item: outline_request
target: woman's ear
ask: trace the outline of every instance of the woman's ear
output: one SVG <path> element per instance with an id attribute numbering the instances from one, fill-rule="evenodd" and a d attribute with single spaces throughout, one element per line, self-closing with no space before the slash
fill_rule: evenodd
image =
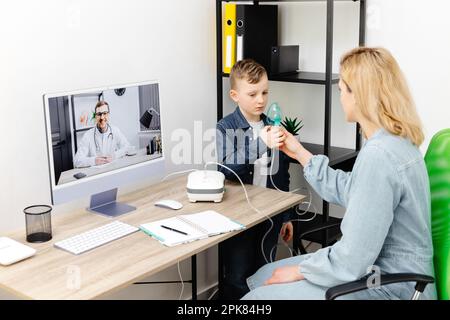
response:
<path id="1" fill-rule="evenodd" d="M 239 99 L 238 96 L 238 92 L 236 90 L 232 89 L 231 89 L 229 94 L 231 99 L 236 103 L 238 103 Z"/>

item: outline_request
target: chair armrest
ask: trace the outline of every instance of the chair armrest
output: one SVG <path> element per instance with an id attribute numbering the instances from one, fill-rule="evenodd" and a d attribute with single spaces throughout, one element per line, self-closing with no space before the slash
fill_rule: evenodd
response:
<path id="1" fill-rule="evenodd" d="M 321 225 L 306 231 L 300 234 L 298 237 L 300 240 L 299 244 L 299 248 L 298 248 L 301 254 L 305 254 L 307 253 L 301 241 L 302 238 L 307 235 L 313 233 L 323 230 L 326 230 L 334 227 L 338 227 L 340 226 L 340 222 L 328 222 Z"/>
<path id="2" fill-rule="evenodd" d="M 338 227 L 340 226 L 340 222 L 328 222 L 321 225 L 306 231 L 299 235 L 300 238 L 302 238 L 306 235 L 317 232 L 323 230 L 329 229 L 334 227 Z"/>
<path id="3" fill-rule="evenodd" d="M 416 286 L 415 289 L 421 293 L 423 292 L 427 284 L 434 282 L 434 278 L 426 275 L 409 273 L 399 273 L 395 274 L 386 274 L 380 275 L 380 286 L 396 283 L 407 282 L 416 282 Z M 373 274 L 369 274 L 359 280 L 347 283 L 330 288 L 326 292 L 326 300 L 333 300 L 340 296 L 351 293 L 368 289 L 367 279 Z"/>

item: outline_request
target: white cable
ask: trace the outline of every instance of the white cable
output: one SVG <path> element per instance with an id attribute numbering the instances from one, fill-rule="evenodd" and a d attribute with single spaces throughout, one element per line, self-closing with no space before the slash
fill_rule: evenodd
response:
<path id="1" fill-rule="evenodd" d="M 255 207 L 253 205 L 250 201 L 248 195 L 247 191 L 244 184 L 239 176 L 231 169 L 224 165 L 217 162 L 214 162 L 210 161 L 212 162 L 207 162 L 204 167 L 206 169 L 207 166 L 213 164 L 220 166 L 228 170 L 234 174 L 237 178 L 243 187 L 246 199 L 250 207 L 256 212 L 263 215 L 271 222 L 271 226 L 270 227 L 264 236 L 262 241 L 261 242 L 261 251 L 266 262 L 266 263 L 270 263 L 266 256 L 264 250 L 263 243 L 264 245 L 264 240 L 266 236 L 270 231 L 273 227 L 274 224 L 272 219 L 270 217 L 263 213 Z"/>
<path id="2" fill-rule="evenodd" d="M 205 163 L 204 169 L 206 169 L 208 165 L 214 164 L 222 167 L 228 170 L 234 174 L 237 178 L 243 187 L 246 199 L 250 207 L 255 211 L 260 214 L 262 214 L 257 208 L 253 206 L 249 199 L 247 191 L 244 184 L 240 178 L 233 170 L 226 166 L 217 162 L 211 162 L 213 161 Z M 273 251 L 278 244 L 273 246 L 270 251 L 270 262 L 267 258 L 264 249 L 264 242 L 268 234 L 270 233 L 274 226 L 273 220 L 267 215 L 263 214 L 266 218 L 270 221 L 271 225 L 265 233 L 261 241 L 261 251 L 263 256 L 266 263 L 273 262 L 273 258 L 272 255 Z M 301 203 L 295 207 L 295 211 L 298 216 L 301 216 L 307 213 L 309 209 L 312 204 L 312 196 L 311 192 L 307 186 L 309 194 L 309 201 Z M 287 193 L 292 193 L 301 189 L 299 188 L 292 191 L 284 191 L 278 188 L 273 181 L 272 174 L 273 165 L 274 161 L 272 160 L 269 174 L 273 187 L 280 192 Z M 306 219 L 295 219 L 290 221 L 294 221 L 307 222 L 313 220 L 317 214 L 317 210 L 315 210 L 312 218 Z M 308 204 L 308 206 L 304 212 L 300 213 L 298 209 L 301 204 Z M 288 246 L 291 256 L 293 256 L 293 251 Z M 316 207 L 313 205 L 314 209 Z"/>
<path id="3" fill-rule="evenodd" d="M 292 257 L 293 255 L 293 250 L 284 242 L 281 244 L 286 247 L 289 251 L 290 256 Z M 270 257 L 272 257 L 273 251 L 275 248 L 279 246 L 279 244 L 277 244 L 273 246 L 270 252 Z M 272 260 L 271 262 L 273 262 Z"/>
<path id="4" fill-rule="evenodd" d="M 309 188 L 306 187 L 309 193 L 309 201 L 305 201 L 295 206 L 295 211 L 298 216 L 302 216 L 308 212 L 312 203 L 312 194 Z M 294 193 L 297 191 L 301 190 L 301 188 L 298 188 L 291 191 L 285 191 L 278 188 L 274 182 L 272 177 L 273 165 L 275 161 L 274 150 L 272 147 L 272 155 L 271 164 L 269 172 L 269 176 L 272 184 L 275 189 L 280 192 L 285 193 Z M 315 218 L 317 214 L 317 210 L 315 210 L 312 218 L 304 219 L 294 219 L 289 221 L 293 221 L 306 222 L 311 221 Z M 298 210 L 301 204 L 308 204 L 306 210 L 301 213 Z M 271 230 L 273 226 L 273 221 L 272 225 L 264 235 L 261 244 L 263 245 L 265 239 Z M 270 255 L 271 263 L 272 261 L 272 253 L 274 249 L 278 246 L 278 243 L 271 248 Z M 289 249 L 291 257 L 293 256 L 293 250 L 286 245 Z M 313 205 L 314 209 L 316 207 Z"/>
<path id="5" fill-rule="evenodd" d="M 314 209 L 314 214 L 311 218 L 305 219 L 294 219 L 290 221 L 293 221 L 305 222 L 312 221 L 317 215 L 317 209 L 314 204 L 311 204 Z"/>
<path id="6" fill-rule="evenodd" d="M 312 195 L 310 189 L 306 186 L 307 191 L 308 189 L 309 195 L 309 201 L 305 201 L 300 203 L 299 205 L 295 206 L 295 210 L 297 215 L 301 216 L 307 213 L 309 209 L 312 202 Z M 286 191 L 279 189 L 276 185 L 273 180 L 272 174 L 274 161 L 275 157 L 273 155 L 272 158 L 269 174 L 270 179 L 272 184 L 277 191 L 284 193 L 294 193 L 297 191 L 301 190 L 301 188 L 298 188 L 291 191 Z M 303 212 L 302 213 L 298 212 L 299 206 L 302 204 L 308 204 L 308 205 L 307 209 Z M 310 221 L 310 219 L 305 219 L 307 220 L 302 220 L 305 221 Z M 298 221 L 302 221 L 300 218 Z M 316 213 L 316 211 L 314 216 L 315 218 Z M 272 155 L 273 153 L 273 148 L 272 150 Z"/>
<path id="7" fill-rule="evenodd" d="M 261 251 L 263 256 L 266 263 L 273 262 L 272 255 L 273 251 L 278 244 L 272 247 L 270 253 L 270 262 L 266 257 L 264 249 L 264 241 L 267 236 L 273 228 L 274 224 L 273 220 L 268 216 L 255 207 L 251 202 L 244 184 L 239 176 L 233 170 L 226 166 L 217 162 L 207 162 L 204 166 L 204 170 L 210 165 L 214 164 L 222 167 L 228 170 L 234 174 L 237 178 L 242 186 L 243 187 L 246 199 L 250 207 L 256 212 L 265 216 L 269 220 L 271 224 L 261 240 Z M 301 216 L 307 213 L 312 203 L 312 196 L 311 192 L 308 187 L 309 197 L 310 201 L 300 203 L 295 209 L 297 215 Z M 269 175 L 273 186 L 277 190 L 284 193 L 293 193 L 296 191 L 300 190 L 300 188 L 287 192 L 279 189 L 273 181 L 272 175 L 273 161 L 272 161 Z M 165 176 L 161 181 L 165 180 L 172 175 L 181 174 L 189 172 L 198 171 L 198 169 L 190 169 L 186 170 L 174 172 Z M 180 268 L 180 264 L 178 261 L 178 271 L 180 279 L 182 286 L 179 298 L 180 301 L 184 290 L 184 284 L 181 273 Z M 303 213 L 299 213 L 297 209 L 298 209 L 301 204 L 307 204 L 308 202 L 308 207 Z M 295 219 L 290 221 L 310 221 L 314 219 L 317 214 L 317 210 L 315 210 L 313 218 L 307 219 Z M 290 253 L 293 257 L 293 252 L 291 248 L 286 245 Z M 316 207 L 313 205 L 314 209 Z"/>
<path id="8" fill-rule="evenodd" d="M 207 300 L 211 300 L 212 296 L 213 298 L 214 296 L 219 290 L 217 287 L 213 292 L 208 298 Z"/>
<path id="9" fill-rule="evenodd" d="M 184 290 L 184 283 L 181 272 L 180 267 L 180 262 L 178 260 L 177 264 L 177 267 L 179 276 L 181 283 L 181 290 L 178 300 L 181 300 Z M 188 172 L 197 171 L 197 169 L 188 169 L 190 170 L 186 170 L 174 172 L 169 174 L 164 177 L 161 181 L 163 181 L 166 179 L 170 176 L 178 174 L 186 173 Z"/>
<path id="10" fill-rule="evenodd" d="M 279 189 L 274 182 L 273 179 L 272 175 L 273 167 L 274 162 L 275 158 L 273 154 L 274 154 L 274 150 L 272 147 L 272 156 L 270 170 L 269 172 L 270 180 L 275 189 L 279 191 L 279 192 L 286 193 L 294 193 L 301 190 L 301 188 L 293 189 L 295 190 L 286 191 Z"/>
<path id="11" fill-rule="evenodd" d="M 184 288 L 184 284 L 181 273 L 180 268 L 180 263 L 178 260 L 177 264 L 178 272 L 181 282 L 182 286 L 180 294 L 178 300 L 181 300 L 183 294 Z"/>
<path id="12" fill-rule="evenodd" d="M 299 216 L 302 216 L 308 212 L 310 207 L 312 203 L 312 194 L 309 188 L 307 187 L 305 188 L 308 190 L 309 196 L 309 201 L 304 201 L 300 203 L 300 204 L 295 207 L 296 214 Z M 308 204 L 308 206 L 303 212 L 299 212 L 298 210 L 301 204 Z"/>
<path id="13" fill-rule="evenodd" d="M 161 181 L 163 181 L 167 179 L 169 177 L 173 175 L 185 173 L 194 171 L 198 171 L 198 169 L 188 169 L 190 170 L 177 171 L 169 174 L 164 177 Z"/>

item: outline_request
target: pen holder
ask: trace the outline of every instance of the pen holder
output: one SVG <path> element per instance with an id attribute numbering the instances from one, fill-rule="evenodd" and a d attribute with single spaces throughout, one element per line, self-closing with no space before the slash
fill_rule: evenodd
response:
<path id="1" fill-rule="evenodd" d="M 27 242 L 36 243 L 49 241 L 52 237 L 51 220 L 51 215 L 52 207 L 45 205 L 35 205 L 27 207 L 23 210 L 25 215 L 26 229 L 26 238 Z"/>

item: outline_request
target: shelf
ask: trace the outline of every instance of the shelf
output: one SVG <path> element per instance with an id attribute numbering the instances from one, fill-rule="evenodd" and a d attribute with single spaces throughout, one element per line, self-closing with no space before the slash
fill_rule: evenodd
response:
<path id="1" fill-rule="evenodd" d="M 300 72 L 296 74 L 286 75 L 278 75 L 270 76 L 268 80 L 274 81 L 285 82 L 304 83 L 313 84 L 317 84 L 326 85 L 326 77 L 325 73 L 311 72 Z M 339 74 L 332 74 L 332 83 L 336 85 L 339 81 Z"/>
<path id="2" fill-rule="evenodd" d="M 75 129 L 74 132 L 80 132 L 87 131 L 95 127 L 93 126 L 91 127 L 90 127 L 79 129 Z"/>
<path id="3" fill-rule="evenodd" d="M 331 146 L 330 149 L 329 160 L 330 158 L 329 166 L 333 166 L 349 159 L 354 158 L 358 155 L 359 151 L 352 149 L 343 148 L 339 147 L 335 147 Z M 320 154 L 324 154 L 324 146 L 322 145 L 302 142 L 302 145 L 310 152 L 314 155 Z M 291 162 L 296 163 L 298 162 L 295 160 L 291 159 Z"/>
<path id="4" fill-rule="evenodd" d="M 325 73 L 315 72 L 299 72 L 295 74 L 281 75 L 272 75 L 268 77 L 270 81 L 284 82 L 299 83 L 313 84 L 326 85 L 326 77 Z M 336 85 L 339 81 L 339 74 L 332 74 L 332 83 Z M 229 77 L 229 74 L 223 74 L 223 77 Z"/>
<path id="5" fill-rule="evenodd" d="M 223 3 L 274 5 L 297 5 L 303 3 L 312 3 L 323 4 L 326 8 L 326 20 L 323 21 L 326 25 L 325 67 L 328 72 L 301 72 L 291 75 L 275 75 L 269 76 L 269 80 L 278 82 L 311 84 L 324 86 L 325 96 L 324 101 L 325 106 L 323 144 L 331 144 L 332 139 L 331 120 L 331 116 L 333 96 L 333 86 L 339 82 L 339 74 L 333 74 L 333 55 L 334 11 L 335 3 L 352 2 L 359 2 L 359 30 L 358 45 L 362 47 L 365 43 L 366 23 L 366 6 L 367 0 L 268 0 L 246 1 L 216 0 L 216 25 L 217 57 L 216 61 L 217 65 L 217 120 L 223 119 L 223 99 L 224 79 L 230 75 L 222 73 L 223 67 L 223 59 L 222 55 L 223 47 L 222 43 L 223 31 Z M 348 172 L 352 170 L 354 164 L 360 148 L 361 142 L 360 132 L 355 129 L 356 141 L 356 145 L 354 149 L 350 149 L 330 146 L 328 155 L 330 167 Z M 319 232 L 314 235 L 311 235 L 309 240 L 320 243 L 325 246 L 333 242 L 339 232 L 339 228 L 333 228 L 336 230 L 329 230 L 324 238 L 324 232 Z M 336 221 L 339 219 L 329 217 L 329 206 L 324 204 L 323 211 L 323 215 L 318 215 L 313 221 L 300 223 L 303 230 L 308 230 L 317 225 L 321 225 L 324 218 L 328 221 Z M 314 154 L 324 154 L 324 145 L 308 143 L 302 143 L 307 150 Z M 291 159 L 292 163 L 297 163 L 297 162 Z M 312 216 L 307 214 L 304 218 Z"/>

